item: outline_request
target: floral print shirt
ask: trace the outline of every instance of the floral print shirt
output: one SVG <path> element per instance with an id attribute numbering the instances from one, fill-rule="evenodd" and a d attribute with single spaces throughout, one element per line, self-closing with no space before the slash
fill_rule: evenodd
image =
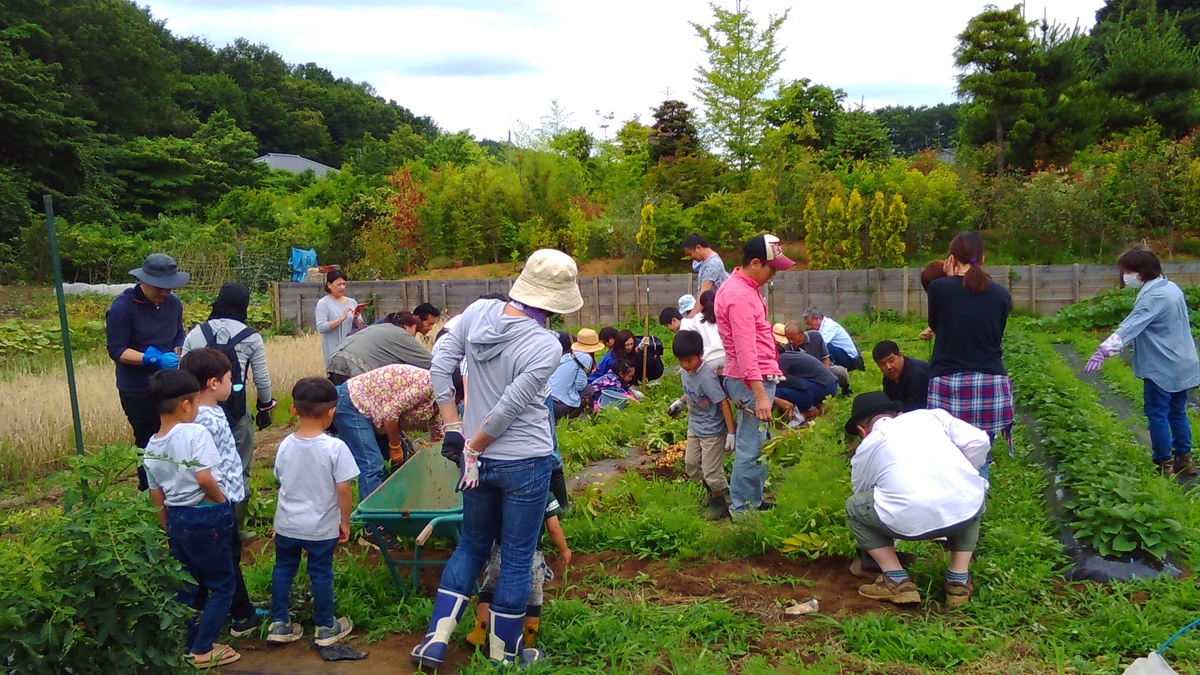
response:
<path id="1" fill-rule="evenodd" d="M 351 401 L 355 407 L 377 427 L 382 427 L 386 420 L 396 420 L 403 431 L 414 432 L 429 431 L 431 441 L 437 442 L 443 439 L 441 419 L 434 401 L 434 393 L 430 371 L 408 364 L 395 364 L 384 366 L 349 379 L 345 384 Z"/>

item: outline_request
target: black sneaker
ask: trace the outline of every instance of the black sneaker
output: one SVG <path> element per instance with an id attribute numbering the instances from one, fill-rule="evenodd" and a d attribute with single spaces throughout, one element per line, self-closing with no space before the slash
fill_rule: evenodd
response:
<path id="1" fill-rule="evenodd" d="M 769 511 L 775 508 L 775 504 L 776 503 L 764 500 L 760 504 L 757 509 L 758 511 L 762 512 Z"/>
<path id="2" fill-rule="evenodd" d="M 382 538 L 386 547 L 390 551 L 399 550 L 401 547 L 397 538 L 393 535 L 385 531 L 382 527 L 377 527 L 378 536 Z M 358 539 L 359 544 L 381 551 L 376 536 L 371 535 L 371 533 L 364 531 L 364 534 Z"/>
<path id="3" fill-rule="evenodd" d="M 230 628 L 230 635 L 233 637 L 240 637 L 255 632 L 260 629 L 263 623 L 269 616 L 268 612 L 264 609 L 260 608 L 256 608 L 252 616 L 239 620 L 232 620 Z"/>

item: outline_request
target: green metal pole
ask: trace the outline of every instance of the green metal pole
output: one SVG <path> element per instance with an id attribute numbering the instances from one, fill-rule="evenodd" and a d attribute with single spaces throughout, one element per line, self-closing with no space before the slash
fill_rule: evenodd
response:
<path id="1" fill-rule="evenodd" d="M 72 412 L 74 434 L 76 449 L 80 456 L 85 455 L 72 351 L 66 309 L 60 258 L 53 212 L 52 199 L 51 195 L 44 195 L 43 200 L 47 222 L 55 285 L 67 376 Z"/>

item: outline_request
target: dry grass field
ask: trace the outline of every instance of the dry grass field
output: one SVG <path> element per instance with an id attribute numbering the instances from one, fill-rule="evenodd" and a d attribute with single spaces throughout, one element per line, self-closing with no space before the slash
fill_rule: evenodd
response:
<path id="1" fill-rule="evenodd" d="M 61 367 L 45 373 L 21 373 L 0 381 L 0 479 L 6 480 L 39 475 L 61 467 L 64 459 L 74 448 L 69 394 L 65 370 Z M 112 361 L 93 355 L 77 365 L 76 375 L 85 445 L 90 448 L 122 443 L 132 443 L 132 434 L 121 408 L 115 387 Z M 268 362 L 276 398 L 288 401 L 292 385 L 303 376 L 324 375 L 319 336 L 310 334 L 298 337 L 278 336 L 269 338 L 266 343 Z"/>

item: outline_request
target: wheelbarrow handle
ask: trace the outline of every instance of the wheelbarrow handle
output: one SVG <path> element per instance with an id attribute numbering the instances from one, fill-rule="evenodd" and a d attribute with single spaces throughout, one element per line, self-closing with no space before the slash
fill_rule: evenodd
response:
<path id="1" fill-rule="evenodd" d="M 416 539 L 417 546 L 423 546 L 433 533 L 435 527 L 444 521 L 457 521 L 461 522 L 462 518 L 461 514 L 442 516 L 433 518 L 419 534 Z"/>

